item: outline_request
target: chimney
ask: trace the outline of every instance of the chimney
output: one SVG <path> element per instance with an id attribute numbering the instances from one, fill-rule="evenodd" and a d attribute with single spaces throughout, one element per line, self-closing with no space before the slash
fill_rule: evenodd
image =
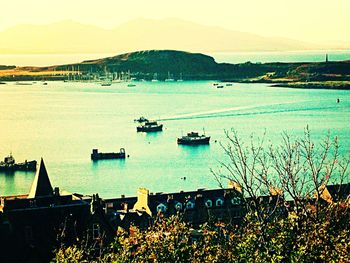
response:
<path id="1" fill-rule="evenodd" d="M 149 207 L 149 190 L 145 188 L 139 188 L 137 194 L 137 201 L 134 206 L 133 209 L 136 210 L 143 211 L 152 216 L 152 213 Z"/>

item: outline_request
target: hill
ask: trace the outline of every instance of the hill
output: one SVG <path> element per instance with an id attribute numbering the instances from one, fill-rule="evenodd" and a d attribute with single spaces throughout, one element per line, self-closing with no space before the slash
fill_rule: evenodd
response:
<path id="1" fill-rule="evenodd" d="M 274 37 L 266 37 L 244 32 L 235 31 L 213 26 L 206 26 L 186 21 L 175 19 L 151 20 L 153 19 L 137 19 L 111 29 L 106 29 L 90 25 L 83 24 L 72 21 L 65 21 L 57 23 L 45 25 L 19 25 L 8 29 L 0 33 L 0 54 L 37 53 L 117 53 L 133 50 L 164 49 L 187 50 L 198 52 L 229 51 L 274 51 L 297 50 L 313 49 L 322 48 L 318 45 L 290 39 Z"/>

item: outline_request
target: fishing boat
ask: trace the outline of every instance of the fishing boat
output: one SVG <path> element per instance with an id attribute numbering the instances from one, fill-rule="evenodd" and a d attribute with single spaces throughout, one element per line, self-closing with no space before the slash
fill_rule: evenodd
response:
<path id="1" fill-rule="evenodd" d="M 135 87 L 136 85 L 137 84 L 133 84 L 131 83 L 126 86 L 128 87 Z"/>
<path id="2" fill-rule="evenodd" d="M 210 136 L 206 136 L 205 134 L 201 135 L 198 134 L 198 132 L 191 132 L 186 135 L 187 136 L 182 136 L 181 138 L 177 138 L 177 142 L 178 144 L 187 145 L 198 145 L 209 144 L 210 138 Z"/>
<path id="3" fill-rule="evenodd" d="M 126 153 L 125 155 L 125 150 L 124 148 L 120 148 L 120 152 L 115 153 L 115 152 L 106 153 L 98 152 L 98 149 L 93 149 L 91 155 L 91 160 L 95 161 L 99 160 L 110 159 L 125 159 Z"/>
<path id="4" fill-rule="evenodd" d="M 0 164 L 0 171 L 10 172 L 19 171 L 36 171 L 37 163 L 38 162 L 34 160 L 32 161 L 28 161 L 26 160 L 22 163 L 16 163 L 14 158 L 11 154 L 3 159 L 5 160 L 3 161 L 1 161 Z"/>
<path id="5" fill-rule="evenodd" d="M 155 132 L 162 131 L 163 125 L 164 124 L 159 124 L 155 121 L 146 121 L 144 124 L 137 127 L 137 132 Z"/>

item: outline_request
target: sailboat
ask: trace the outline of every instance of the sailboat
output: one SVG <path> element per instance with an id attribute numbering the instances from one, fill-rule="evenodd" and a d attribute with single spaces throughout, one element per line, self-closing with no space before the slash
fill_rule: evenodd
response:
<path id="1" fill-rule="evenodd" d="M 165 79 L 165 82 L 173 82 L 174 81 L 173 77 L 172 79 L 169 71 L 168 72 L 168 78 Z"/>
<path id="2" fill-rule="evenodd" d="M 154 73 L 153 79 L 150 81 L 154 82 L 158 82 L 157 75 L 157 73 Z"/>

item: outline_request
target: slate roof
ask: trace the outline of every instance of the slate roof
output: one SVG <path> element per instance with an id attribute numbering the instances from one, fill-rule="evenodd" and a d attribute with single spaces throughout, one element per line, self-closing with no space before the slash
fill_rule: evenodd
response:
<path id="1" fill-rule="evenodd" d="M 41 157 L 41 160 L 39 168 L 36 174 L 29 193 L 28 198 L 34 198 L 46 196 L 53 196 L 53 189 L 49 179 L 48 174 L 43 160 Z"/>

